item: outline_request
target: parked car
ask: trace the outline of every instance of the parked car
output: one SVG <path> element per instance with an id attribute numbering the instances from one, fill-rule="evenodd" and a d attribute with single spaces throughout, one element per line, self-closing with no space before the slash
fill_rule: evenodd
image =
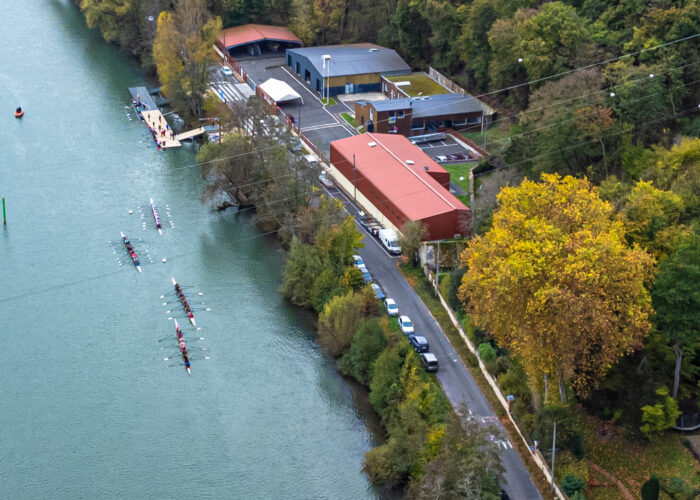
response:
<path id="1" fill-rule="evenodd" d="M 372 276 L 371 275 L 366 269 L 362 272 L 362 274 L 365 284 L 368 284 L 372 282 L 373 280 Z"/>
<path id="2" fill-rule="evenodd" d="M 221 73 L 225 76 L 229 77 L 233 76 L 233 73 L 231 69 L 227 66 L 221 66 Z"/>
<path id="3" fill-rule="evenodd" d="M 332 188 L 335 187 L 332 180 L 329 177 L 325 172 L 322 172 L 319 176 L 318 178 L 322 185 L 328 188 Z"/>
<path id="4" fill-rule="evenodd" d="M 414 335 L 409 336 L 409 341 L 412 346 L 417 353 L 427 353 L 429 350 L 429 344 L 426 338 L 422 336 Z"/>
<path id="5" fill-rule="evenodd" d="M 382 301 L 385 297 L 385 295 L 382 289 L 378 284 L 372 282 L 371 286 L 376 298 Z"/>
<path id="6" fill-rule="evenodd" d="M 445 162 L 449 161 L 448 160 L 447 156 L 441 155 L 439 155 L 434 157 L 434 160 L 439 163 Z"/>
<path id="7" fill-rule="evenodd" d="M 357 254 L 355 254 L 352 256 L 354 265 L 359 267 L 360 266 L 365 266 L 364 262 L 361 256 Z"/>
<path id="8" fill-rule="evenodd" d="M 420 354 L 419 358 L 421 364 L 427 372 L 438 372 L 438 362 L 437 358 L 434 354 L 429 352 L 425 352 Z"/>
<path id="9" fill-rule="evenodd" d="M 393 298 L 385 298 L 384 301 L 386 311 L 389 316 L 398 316 L 399 314 L 399 310 L 397 305 Z"/>
<path id="10" fill-rule="evenodd" d="M 447 157 L 449 161 L 455 161 L 459 159 L 457 155 L 455 154 L 448 154 Z"/>
<path id="11" fill-rule="evenodd" d="M 397 320 L 399 326 L 402 331 L 405 335 L 409 335 L 414 333 L 414 326 L 409 317 L 405 315 L 401 315 Z"/>

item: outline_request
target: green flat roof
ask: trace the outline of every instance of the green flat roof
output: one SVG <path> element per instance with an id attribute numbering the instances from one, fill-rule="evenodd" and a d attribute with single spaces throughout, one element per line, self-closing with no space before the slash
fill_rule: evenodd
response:
<path id="1" fill-rule="evenodd" d="M 418 72 L 419 73 L 414 73 L 398 75 L 384 76 L 385 79 L 393 83 L 406 81 L 411 83 L 408 85 L 398 87 L 410 97 L 415 97 L 419 95 L 425 96 L 430 95 L 447 94 L 451 92 L 429 77 L 426 73 Z"/>

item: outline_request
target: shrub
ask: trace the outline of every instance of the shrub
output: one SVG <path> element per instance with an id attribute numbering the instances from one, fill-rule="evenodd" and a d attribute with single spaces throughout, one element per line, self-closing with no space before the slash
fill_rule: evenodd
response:
<path id="1" fill-rule="evenodd" d="M 446 301 L 449 296 L 449 294 L 451 287 L 451 278 L 450 274 L 445 274 L 441 273 L 440 276 L 439 290 L 441 295 Z"/>
<path id="2" fill-rule="evenodd" d="M 497 356 L 495 359 L 487 363 L 486 364 L 486 369 L 493 377 L 497 377 L 502 374 L 506 372 L 509 368 L 510 362 L 507 357 L 503 356 Z"/>
<path id="3" fill-rule="evenodd" d="M 504 373 L 498 376 L 498 382 L 499 386 L 506 395 L 512 395 L 516 398 L 513 407 L 513 412 L 518 414 L 525 413 L 529 413 L 533 411 L 532 404 L 532 394 L 527 382 L 527 377 L 520 363 L 516 360 L 511 360 L 508 370 Z"/>
<path id="4" fill-rule="evenodd" d="M 340 369 L 347 375 L 351 376 L 364 385 L 368 385 L 371 377 L 371 368 L 373 363 L 385 348 L 387 344 L 384 334 L 378 319 L 374 318 L 362 322 L 354 336 L 350 348 L 341 359 L 340 364 Z"/>
<path id="5" fill-rule="evenodd" d="M 319 330 L 319 343 L 332 355 L 337 357 L 345 353 L 348 349 L 363 317 L 362 313 L 363 307 L 363 296 L 354 292 L 350 292 L 345 295 L 334 297 L 327 303 L 319 316 L 318 326 Z"/>
<path id="6" fill-rule="evenodd" d="M 412 350 L 410 345 L 407 341 L 399 342 L 392 347 L 384 350 L 377 358 L 372 366 L 372 376 L 369 383 L 370 389 L 369 401 L 380 416 L 386 422 L 392 413 L 391 409 L 397 405 L 402 395 L 402 389 L 400 381 L 401 370 L 406 360 L 406 356 L 410 354 Z"/>
<path id="7" fill-rule="evenodd" d="M 280 292 L 294 304 L 301 307 L 312 307 L 310 296 L 313 284 L 315 280 L 322 272 L 323 268 L 320 253 L 315 247 L 304 244 L 295 237 L 292 241 L 288 255 L 284 266 L 282 283 L 280 287 Z"/>
<path id="8" fill-rule="evenodd" d="M 312 305 L 317 312 L 321 312 L 326 304 L 335 296 L 343 295 L 349 290 L 339 278 L 336 274 L 333 268 L 326 268 L 321 273 L 314 281 L 311 289 L 310 300 Z"/>
<path id="9" fill-rule="evenodd" d="M 492 361 L 496 358 L 496 353 L 494 349 L 490 343 L 482 343 L 478 345 L 478 350 L 479 356 L 485 364 Z"/>
<path id="10" fill-rule="evenodd" d="M 651 476 L 651 478 L 645 482 L 642 486 L 641 490 L 641 494 L 642 500 L 658 500 L 660 491 L 660 487 L 659 480 L 655 476 Z"/>
<path id="11" fill-rule="evenodd" d="M 646 405 L 641 408 L 643 425 L 639 428 L 647 438 L 653 438 L 674 425 L 680 413 L 677 401 L 670 396 L 667 388 L 663 387 L 657 389 L 656 394 L 663 400 L 655 405 Z"/>
<path id="12" fill-rule="evenodd" d="M 442 295 L 448 302 L 450 306 L 455 312 L 464 313 L 464 307 L 458 295 L 458 291 L 462 281 L 462 279 L 467 269 L 463 267 L 453 270 L 450 274 L 450 287 L 447 295 Z"/>
<path id="13" fill-rule="evenodd" d="M 573 475 L 565 475 L 561 483 L 561 487 L 564 493 L 570 496 L 580 491 L 584 488 L 586 484 L 585 480 Z"/>
<path id="14" fill-rule="evenodd" d="M 570 495 L 570 500 L 586 500 L 586 498 L 581 491 L 576 491 L 571 497 Z"/>

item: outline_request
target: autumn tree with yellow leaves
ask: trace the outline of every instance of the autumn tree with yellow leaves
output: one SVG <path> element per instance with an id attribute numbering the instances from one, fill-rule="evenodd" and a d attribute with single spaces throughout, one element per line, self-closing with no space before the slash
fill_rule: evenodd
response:
<path id="1" fill-rule="evenodd" d="M 473 239 L 461 256 L 467 270 L 460 288 L 460 297 L 474 322 L 520 359 L 533 380 L 544 380 L 545 397 L 552 398 L 547 389 L 553 379 L 558 383 L 561 402 L 567 402 L 567 383 L 582 398 L 620 357 L 639 348 L 650 327 L 651 300 L 645 285 L 652 277 L 653 258 L 643 250 L 627 246 L 623 224 L 613 218 L 613 207 L 599 198 L 597 191 L 586 179 L 544 174 L 541 182 L 526 180 L 518 187 L 506 187 L 500 193 L 492 227 L 484 236 Z"/>
<path id="2" fill-rule="evenodd" d="M 207 9 L 206 0 L 177 0 L 174 12 L 162 11 L 158 18 L 157 31 L 153 46 L 153 57 L 164 94 L 170 99 L 175 107 L 183 114 L 186 121 L 194 123 L 201 115 L 205 94 L 208 90 L 209 78 L 209 67 L 214 63 L 214 53 L 211 48 L 222 27 L 220 18 L 212 16 Z"/>

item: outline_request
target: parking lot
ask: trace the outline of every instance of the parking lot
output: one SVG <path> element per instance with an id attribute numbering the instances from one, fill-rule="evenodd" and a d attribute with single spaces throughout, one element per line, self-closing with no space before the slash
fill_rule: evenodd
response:
<path id="1" fill-rule="evenodd" d="M 302 98 L 303 104 L 293 103 L 280 105 L 280 109 L 287 115 L 292 115 L 304 134 L 322 151 L 328 154 L 330 142 L 354 135 L 354 131 L 342 118 L 338 118 L 338 114 L 351 109 L 342 102 L 332 106 L 323 106 L 319 95 L 298 79 L 295 74 L 286 67 L 284 58 L 274 58 L 243 61 L 240 65 L 255 85 L 261 84 L 270 78 L 281 80 L 290 85 Z"/>
<path id="2" fill-rule="evenodd" d="M 441 164 L 448 163 L 462 163 L 467 161 L 474 161 L 472 153 L 472 160 L 467 157 L 469 150 L 465 148 L 450 137 L 448 135 L 444 140 L 434 141 L 418 145 L 429 157 Z M 457 158 L 444 160 L 442 159 L 439 160 L 435 157 L 442 156 L 446 157 L 449 155 L 463 155 L 465 158 Z"/>

